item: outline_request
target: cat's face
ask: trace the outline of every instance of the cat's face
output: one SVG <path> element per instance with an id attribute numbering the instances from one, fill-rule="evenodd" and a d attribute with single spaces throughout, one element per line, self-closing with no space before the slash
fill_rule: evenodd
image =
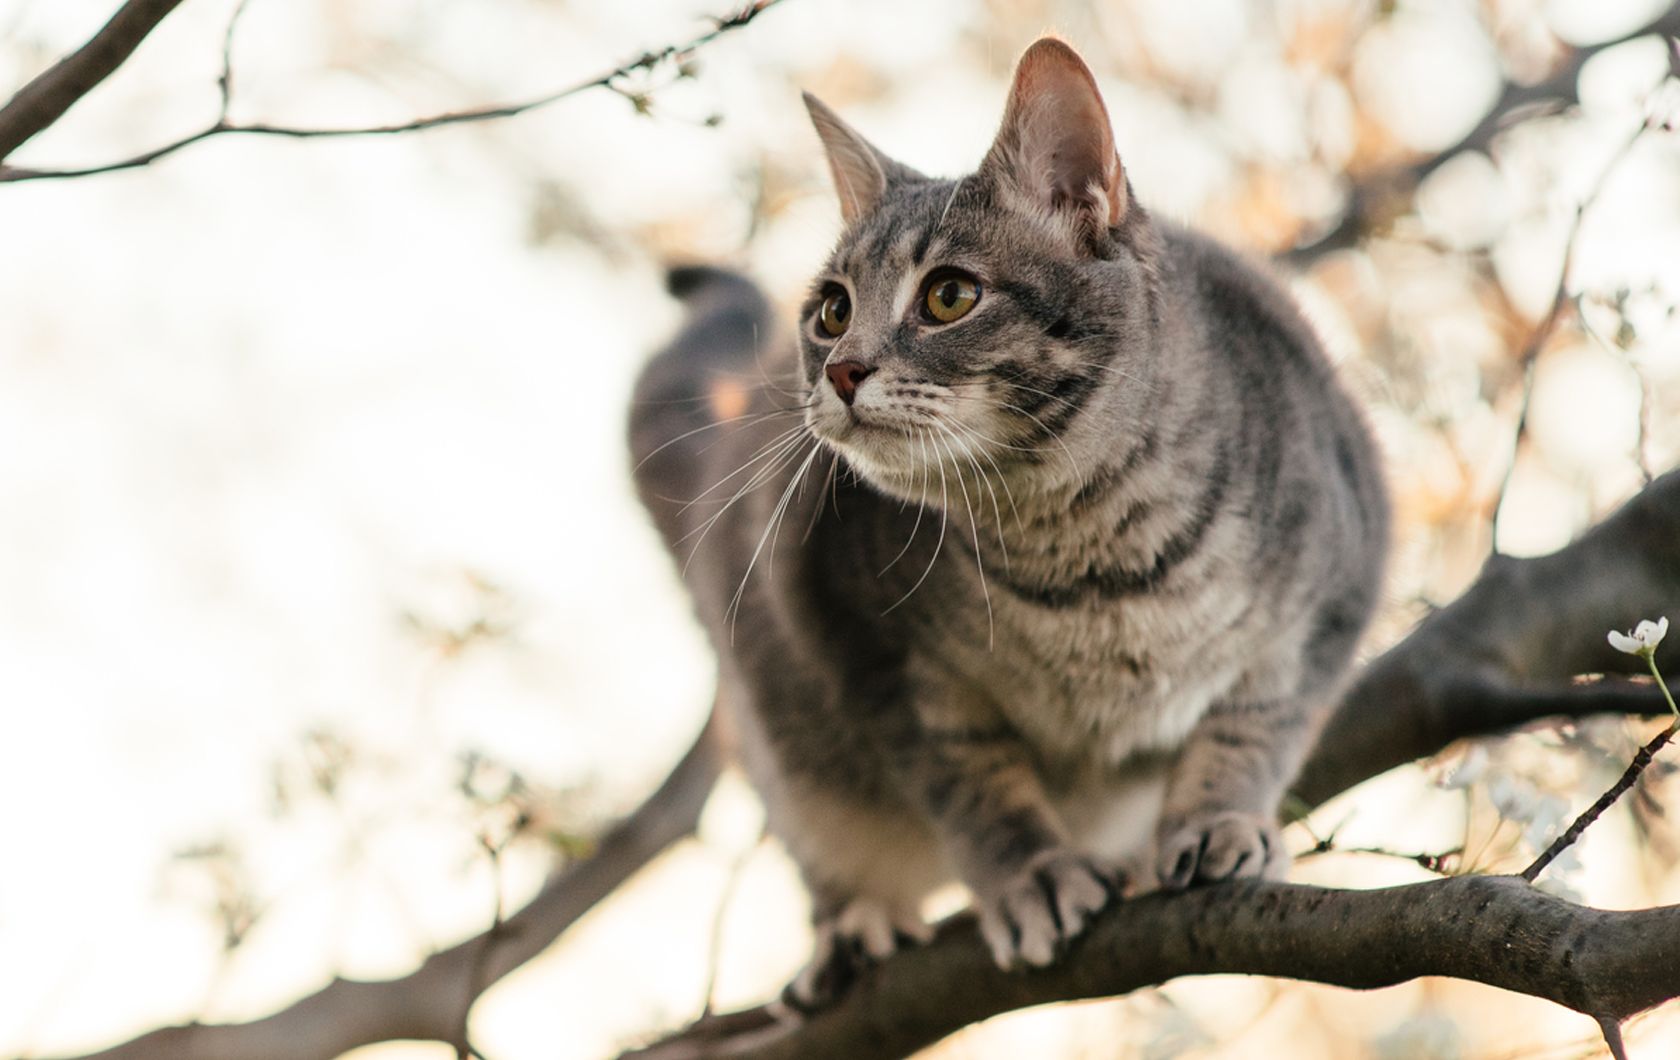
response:
<path id="1" fill-rule="evenodd" d="M 1089 443 L 1108 432 L 1079 430 L 1125 409 L 1147 375 L 1147 269 L 1128 246 L 1115 247 L 1112 258 L 1096 258 L 1068 241 L 1064 232 L 1011 209 L 976 176 L 963 181 L 912 181 L 893 186 L 876 208 L 852 225 L 812 287 L 798 321 L 809 393 L 808 425 L 879 489 L 938 502 L 943 473 L 1065 476 Z"/>
<path id="2" fill-rule="evenodd" d="M 808 101 L 827 150 L 847 227 L 803 307 L 799 321 L 810 428 L 873 485 L 893 495 L 937 505 L 956 503 L 955 492 L 1001 476 L 1015 481 L 1076 476 L 1090 449 L 1113 439 L 1112 421 L 1147 398 L 1153 275 L 1147 218 L 1130 203 L 1100 99 L 1083 63 L 1061 42 L 1046 42 L 1024 57 L 998 141 L 977 173 L 956 181 L 927 179 L 882 155 L 816 101 Z"/>

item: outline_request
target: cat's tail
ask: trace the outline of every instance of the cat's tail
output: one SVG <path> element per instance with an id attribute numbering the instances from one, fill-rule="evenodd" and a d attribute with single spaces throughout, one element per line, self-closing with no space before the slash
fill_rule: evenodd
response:
<path id="1" fill-rule="evenodd" d="M 649 362 L 636 386 L 632 434 L 639 411 L 657 403 L 686 402 L 704 407 L 712 385 L 723 375 L 737 373 L 763 357 L 772 326 L 771 306 L 759 288 L 746 276 L 709 265 L 679 265 L 667 270 L 666 288 L 683 303 L 688 313 L 677 336 Z"/>
<path id="2" fill-rule="evenodd" d="M 739 301 L 763 305 L 764 297 L 752 280 L 732 270 L 704 264 L 679 264 L 668 267 L 666 274 L 666 287 L 670 294 L 686 302 L 706 296 L 727 294 Z"/>
<path id="3" fill-rule="evenodd" d="M 694 496 L 703 489 L 700 452 L 719 440 L 712 428 L 753 410 L 764 397 L 759 392 L 769 378 L 774 319 L 769 301 L 752 281 L 739 273 L 707 265 L 678 265 L 667 270 L 666 288 L 683 303 L 687 314 L 676 336 L 650 360 L 635 385 L 630 414 L 629 441 L 638 489 L 664 532 L 676 530 L 669 498 Z"/>

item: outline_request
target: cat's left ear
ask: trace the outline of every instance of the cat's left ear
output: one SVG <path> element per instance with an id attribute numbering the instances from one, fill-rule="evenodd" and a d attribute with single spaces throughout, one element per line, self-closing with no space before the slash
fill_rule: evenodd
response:
<path id="1" fill-rule="evenodd" d="M 803 98 L 815 128 L 824 145 L 840 204 L 843 221 L 849 225 L 858 217 L 873 210 L 892 183 L 924 179 L 920 173 L 888 157 L 842 120 L 825 103 L 806 91 Z"/>
<path id="2" fill-rule="evenodd" d="M 1045 37 L 1032 44 L 1019 60 L 1000 131 L 979 172 L 1004 181 L 1054 213 L 1070 213 L 1081 225 L 1099 231 L 1119 225 L 1129 206 L 1127 184 L 1115 146 L 1109 117 L 1090 69 L 1071 46 L 1057 38 Z"/>

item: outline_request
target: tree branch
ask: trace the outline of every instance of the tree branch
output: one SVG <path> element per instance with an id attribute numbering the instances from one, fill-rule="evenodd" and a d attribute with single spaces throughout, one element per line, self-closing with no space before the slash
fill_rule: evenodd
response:
<path id="1" fill-rule="evenodd" d="M 1281 261 L 1301 269 L 1330 252 L 1354 248 L 1386 218 L 1394 215 L 1400 202 L 1408 201 L 1419 184 L 1447 161 L 1468 150 L 1488 151 L 1495 139 L 1520 112 L 1546 104 L 1578 102 L 1578 76 L 1588 60 L 1597 53 L 1636 38 L 1656 34 L 1671 37 L 1680 36 L 1680 4 L 1675 4 L 1660 16 L 1636 30 L 1616 38 L 1586 47 L 1568 49 L 1558 66 L 1544 79 L 1527 85 L 1507 79 L 1496 102 L 1472 129 L 1450 146 L 1406 164 L 1386 167 L 1358 177 L 1349 190 L 1346 206 L 1335 224 L 1305 243 L 1277 256 Z"/>
<path id="2" fill-rule="evenodd" d="M 733 14 L 713 19 L 713 28 L 684 42 L 671 44 L 646 53 L 586 79 L 527 100 L 447 112 L 393 124 L 351 127 L 297 127 L 260 123 L 234 123 L 228 118 L 230 72 L 224 65 L 221 112 L 212 124 L 159 146 L 121 160 L 86 167 L 41 169 L 0 165 L 0 183 L 81 177 L 142 167 L 211 137 L 233 134 L 273 136 L 300 139 L 338 138 L 410 133 L 444 126 L 507 118 L 547 106 L 590 89 L 608 88 L 625 95 L 640 108 L 647 103 L 644 96 L 619 88 L 618 82 L 637 71 L 651 71 L 671 61 L 680 60 L 725 34 L 742 27 L 784 0 L 755 0 Z M 231 42 L 224 47 L 224 57 L 231 47 Z"/>
<path id="3" fill-rule="evenodd" d="M 58 120 L 70 108 L 126 61 L 140 43 L 183 0 L 128 0 L 86 44 L 33 79 L 0 110 L 0 162 L 23 143 Z"/>
<path id="4" fill-rule="evenodd" d="M 336 979 L 320 990 L 265 1018 L 241 1024 L 188 1024 L 156 1030 L 81 1060 L 328 1060 L 363 1045 L 399 1039 L 439 1041 L 461 1048 L 467 1045 L 462 1009 L 491 985 L 544 950 L 561 933 L 665 849 L 694 832 L 701 809 L 721 768 L 716 721 L 711 721 L 655 794 L 603 837 L 592 855 L 555 873 L 524 907 L 478 936 L 431 955 L 411 974 L 385 982 Z"/>
<path id="5" fill-rule="evenodd" d="M 1458 739 L 1498 732 L 1548 717 L 1577 717 L 1605 713 L 1661 714 L 1669 709 L 1657 687 L 1620 681 L 1572 684 L 1578 674 L 1638 674 L 1638 659 L 1615 651 L 1604 639 L 1606 630 L 1629 628 L 1637 619 L 1680 610 L 1680 470 L 1660 477 L 1598 525 L 1558 552 L 1531 558 L 1491 557 L 1472 587 L 1451 604 L 1431 614 L 1414 631 L 1358 674 L 1303 771 L 1295 792 L 1311 806 L 1391 768 L 1433 754 Z M 1680 662 L 1680 646 L 1669 642 L 1658 653 L 1665 668 Z"/>
<path id="6" fill-rule="evenodd" d="M 699 1022 L 681 1035 L 628 1055 L 641 1060 L 690 1060 L 701 1057 L 795 1058 L 861 1060 L 904 1056 L 976 1021 L 1029 1005 L 1119 995 L 1187 975 L 1252 973 L 1370 990 L 1433 974 L 1473 980 L 1547 999 L 1613 1023 L 1680 994 L 1680 964 L 1672 959 L 1680 933 L 1680 906 L 1629 912 L 1588 910 L 1535 890 L 1518 877 L 1463 876 L 1380 890 L 1342 891 L 1256 880 L 1136 898 L 1103 913 L 1056 966 L 1027 972 L 998 971 L 970 918 L 946 923 L 931 944 L 904 952 L 865 975 L 841 1002 L 798 1023 L 778 1023 L 767 1008 Z"/>

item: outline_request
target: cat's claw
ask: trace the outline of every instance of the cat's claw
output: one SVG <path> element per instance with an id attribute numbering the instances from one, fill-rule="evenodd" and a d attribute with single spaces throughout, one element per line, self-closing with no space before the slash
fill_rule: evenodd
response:
<path id="1" fill-rule="evenodd" d="M 927 942 L 932 938 L 932 927 L 916 915 L 896 914 L 886 906 L 869 898 L 856 898 L 847 903 L 837 914 L 816 924 L 813 957 L 783 992 L 782 1005 L 796 1013 L 808 1013 L 827 1007 L 844 996 L 860 972 L 870 965 L 887 958 L 900 949 Z"/>
<path id="2" fill-rule="evenodd" d="M 979 902 L 981 932 L 997 965 L 1006 970 L 1023 964 L 1041 968 L 1053 962 L 1064 944 L 1081 933 L 1094 915 L 1116 898 L 1122 888 L 1121 872 L 1074 851 L 1054 848 L 1035 857 L 1013 875 L 1003 887 Z"/>
<path id="3" fill-rule="evenodd" d="M 1268 815 L 1238 811 L 1221 811 L 1192 817 L 1163 830 L 1157 863 L 1157 873 L 1163 890 L 1181 890 L 1193 884 L 1248 877 L 1279 878 L 1287 871 L 1289 861 L 1274 819 Z"/>

